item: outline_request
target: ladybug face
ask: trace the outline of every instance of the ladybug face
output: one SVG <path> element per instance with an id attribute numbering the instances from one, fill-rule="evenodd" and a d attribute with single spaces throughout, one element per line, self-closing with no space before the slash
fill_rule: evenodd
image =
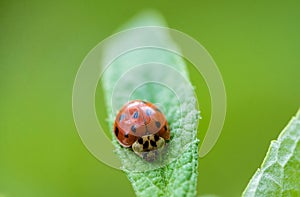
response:
<path id="1" fill-rule="evenodd" d="M 160 110 L 152 103 L 139 100 L 133 100 L 123 106 L 117 115 L 115 120 L 114 127 L 114 133 L 119 143 L 124 147 L 132 147 L 135 153 L 141 157 L 149 161 L 153 161 L 157 152 L 153 150 L 157 150 L 164 147 L 165 141 L 170 139 L 170 132 L 167 120 Z M 153 154 L 148 151 L 154 151 Z M 149 152 L 147 154 L 144 152 Z"/>
<path id="2" fill-rule="evenodd" d="M 155 134 L 150 134 L 152 135 L 148 135 L 140 137 L 132 146 L 133 151 L 139 156 L 148 161 L 151 162 L 155 160 L 161 150 L 164 148 L 165 142 L 164 138 L 160 137 L 159 136 Z"/>

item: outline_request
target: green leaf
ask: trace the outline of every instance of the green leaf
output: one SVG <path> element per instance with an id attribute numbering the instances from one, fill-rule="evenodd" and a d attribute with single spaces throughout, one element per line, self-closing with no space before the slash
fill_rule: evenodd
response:
<path id="1" fill-rule="evenodd" d="M 260 169 L 258 169 L 252 178 L 244 192 L 243 195 L 247 197 L 258 196 L 300 196 L 300 111 L 298 111 L 297 115 L 294 117 L 292 119 L 286 127 L 281 133 L 276 141 L 272 141 L 267 154 Z"/>
<path id="2" fill-rule="evenodd" d="M 186 80 L 190 86 L 186 65 L 181 57 L 166 50 L 154 48 L 141 48 L 143 49 L 134 50 L 124 54 L 115 60 L 105 72 L 101 82 L 105 93 L 106 103 L 109 114 L 108 122 L 111 130 L 116 113 L 113 108 L 119 108 L 124 104 L 126 100 L 139 99 L 147 100 L 157 104 L 165 114 L 171 128 L 171 139 L 168 145 L 168 153 L 164 156 L 163 161 L 149 163 L 138 157 L 130 149 L 121 147 L 113 136 L 113 142 L 116 148 L 116 153 L 121 160 L 123 169 L 126 173 L 130 181 L 137 196 L 196 196 L 197 173 L 198 159 L 198 144 L 199 140 L 196 138 L 199 113 L 195 96 L 193 91 L 188 91 L 183 84 L 175 81 L 180 79 L 174 77 L 171 72 L 173 70 L 180 74 L 184 80 Z M 165 26 L 163 19 L 160 15 L 154 12 L 144 12 L 136 17 L 125 26 L 127 28 L 142 25 L 156 25 Z M 149 79 L 150 82 L 153 78 L 159 80 L 163 79 L 169 82 L 178 83 L 176 94 L 167 87 L 154 83 L 149 83 L 135 89 L 135 82 L 141 80 Z M 135 39 L 148 39 L 147 35 L 138 35 L 138 37 L 127 37 L 107 47 L 106 51 L 109 58 L 110 52 L 122 45 L 135 41 Z M 148 64 L 146 63 L 157 62 L 168 65 L 166 73 L 153 68 L 156 66 L 146 67 L 142 69 L 137 68 L 136 65 Z M 174 45 L 169 35 L 164 35 L 157 33 L 156 38 L 167 44 Z M 138 70 L 137 74 L 128 78 L 124 77 L 133 70 Z M 128 96 L 128 90 L 134 89 L 131 95 Z M 183 98 L 179 102 L 178 98 Z M 117 87 L 124 87 L 118 89 Z"/>

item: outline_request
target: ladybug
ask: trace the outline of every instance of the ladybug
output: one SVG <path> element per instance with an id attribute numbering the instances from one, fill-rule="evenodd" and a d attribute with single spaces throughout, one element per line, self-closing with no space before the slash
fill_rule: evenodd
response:
<path id="1" fill-rule="evenodd" d="M 159 151 L 163 149 L 165 145 L 165 142 L 170 140 L 170 130 L 166 119 L 164 114 L 152 103 L 140 100 L 133 100 L 124 105 L 120 110 L 116 116 L 113 128 L 116 138 L 120 145 L 126 148 L 131 148 L 139 156 L 149 162 L 153 161 L 157 158 Z"/>

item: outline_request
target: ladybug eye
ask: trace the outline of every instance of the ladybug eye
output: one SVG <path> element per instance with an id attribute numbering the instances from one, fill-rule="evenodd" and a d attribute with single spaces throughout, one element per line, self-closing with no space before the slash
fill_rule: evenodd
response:
<path id="1" fill-rule="evenodd" d="M 139 115 L 138 112 L 139 111 L 135 111 L 134 115 L 133 113 L 133 118 L 137 119 Z"/>
<path id="2" fill-rule="evenodd" d="M 143 139 L 140 137 L 138 140 L 139 145 L 140 144 L 143 144 Z"/>

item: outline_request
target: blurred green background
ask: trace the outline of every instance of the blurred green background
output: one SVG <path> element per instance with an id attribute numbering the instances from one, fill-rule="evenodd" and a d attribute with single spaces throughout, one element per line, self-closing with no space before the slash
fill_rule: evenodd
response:
<path id="1" fill-rule="evenodd" d="M 87 151 L 77 134 L 72 115 L 72 88 L 75 76 L 82 60 L 94 46 L 113 32 L 121 25 L 137 13 L 148 8 L 156 9 L 165 17 L 170 27 L 183 31 L 198 40 L 210 53 L 218 65 L 225 83 L 228 100 L 226 121 L 222 134 L 213 150 L 204 158 L 199 160 L 198 194 L 215 194 L 221 196 L 239 196 L 264 157 L 271 140 L 275 138 L 299 108 L 300 94 L 300 22 L 300 1 L 187 1 L 170 3 L 158 1 L 147 2 L 135 1 L 109 1 L 105 2 L 95 1 L 36 1 L 32 0 L 16 1 L 0 0 L 0 167 L 0 197 L 25 196 L 108 196 L 130 196 L 135 195 L 124 173 L 113 169 L 101 163 Z M 191 73 L 192 82 L 197 85 L 197 91 L 203 118 L 199 125 L 200 137 L 204 136 L 203 132 L 207 127 L 210 114 L 209 98 L 205 85 L 200 77 Z"/>

